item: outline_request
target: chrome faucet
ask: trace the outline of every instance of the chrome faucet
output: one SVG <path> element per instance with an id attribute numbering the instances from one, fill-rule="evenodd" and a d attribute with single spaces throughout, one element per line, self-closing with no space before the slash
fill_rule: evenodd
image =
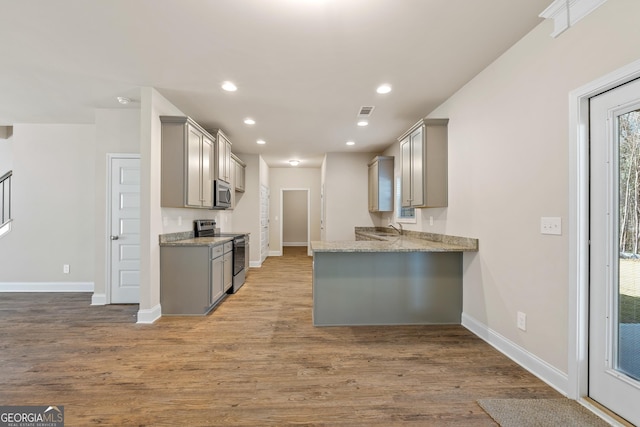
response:
<path id="1" fill-rule="evenodd" d="M 394 229 L 401 235 L 403 234 L 403 228 L 401 223 L 398 223 L 399 229 L 395 227 L 392 223 L 389 223 L 389 227 L 390 227 Z"/>

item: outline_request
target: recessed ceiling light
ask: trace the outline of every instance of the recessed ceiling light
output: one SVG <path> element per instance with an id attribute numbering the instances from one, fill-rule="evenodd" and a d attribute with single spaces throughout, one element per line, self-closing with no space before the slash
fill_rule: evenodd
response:
<path id="1" fill-rule="evenodd" d="M 245 124 L 250 125 L 254 125 L 256 123 L 255 120 L 254 120 L 250 118 L 246 118 L 244 121 Z"/>
<path id="2" fill-rule="evenodd" d="M 353 141 L 348 141 L 347 140 L 346 145 L 351 146 L 355 145 L 355 142 Z"/>
<path id="3" fill-rule="evenodd" d="M 368 121 L 365 120 L 361 120 L 357 122 L 357 124 L 358 126 L 363 127 L 368 125 Z"/>
<path id="4" fill-rule="evenodd" d="M 118 96 L 117 99 L 117 101 L 121 104 L 125 105 L 130 103 L 131 101 L 131 99 L 126 97 Z"/>
<path id="5" fill-rule="evenodd" d="M 266 144 L 266 141 L 265 141 L 261 139 L 260 139 L 256 141 L 258 143 L 256 144 L 262 145 Z"/>
<path id="6" fill-rule="evenodd" d="M 292 160 L 294 159 L 290 160 L 289 161 L 288 163 L 292 166 L 297 166 L 301 163 L 300 162 L 299 160 Z"/>
<path id="7" fill-rule="evenodd" d="M 376 90 L 377 93 L 382 94 L 386 94 L 392 91 L 391 85 L 387 84 L 381 84 Z"/>
<path id="8" fill-rule="evenodd" d="M 223 82 L 222 86 L 221 86 L 223 90 L 232 92 L 237 90 L 237 86 L 233 83 L 229 81 L 224 81 L 226 82 Z"/>

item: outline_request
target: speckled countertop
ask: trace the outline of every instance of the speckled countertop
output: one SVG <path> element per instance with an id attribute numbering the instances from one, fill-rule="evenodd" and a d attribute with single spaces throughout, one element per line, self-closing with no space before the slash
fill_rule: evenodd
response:
<path id="1" fill-rule="evenodd" d="M 234 237 L 228 236 L 204 237 L 195 238 L 193 230 L 187 232 L 183 232 L 164 234 L 159 236 L 159 242 L 160 246 L 213 246 L 232 241 Z"/>
<path id="2" fill-rule="evenodd" d="M 356 227 L 355 233 L 357 238 L 363 240 L 347 241 L 311 241 L 311 247 L 314 252 L 474 252 L 478 251 L 478 239 L 429 233 L 405 231 L 402 236 L 390 229 L 377 227 Z"/>

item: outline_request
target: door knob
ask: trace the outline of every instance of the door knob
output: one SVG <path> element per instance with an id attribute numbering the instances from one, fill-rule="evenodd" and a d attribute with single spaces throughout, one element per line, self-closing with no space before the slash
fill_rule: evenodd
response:
<path id="1" fill-rule="evenodd" d="M 110 239 L 113 240 L 118 240 L 119 238 L 119 236 L 115 235 L 110 236 Z"/>

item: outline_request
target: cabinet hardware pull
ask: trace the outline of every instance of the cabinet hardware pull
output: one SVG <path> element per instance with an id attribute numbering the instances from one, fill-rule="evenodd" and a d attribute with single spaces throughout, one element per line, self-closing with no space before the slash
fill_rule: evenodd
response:
<path id="1" fill-rule="evenodd" d="M 111 238 L 109 239 L 114 240 L 119 240 L 119 236 L 115 235 L 113 235 L 109 237 Z"/>

